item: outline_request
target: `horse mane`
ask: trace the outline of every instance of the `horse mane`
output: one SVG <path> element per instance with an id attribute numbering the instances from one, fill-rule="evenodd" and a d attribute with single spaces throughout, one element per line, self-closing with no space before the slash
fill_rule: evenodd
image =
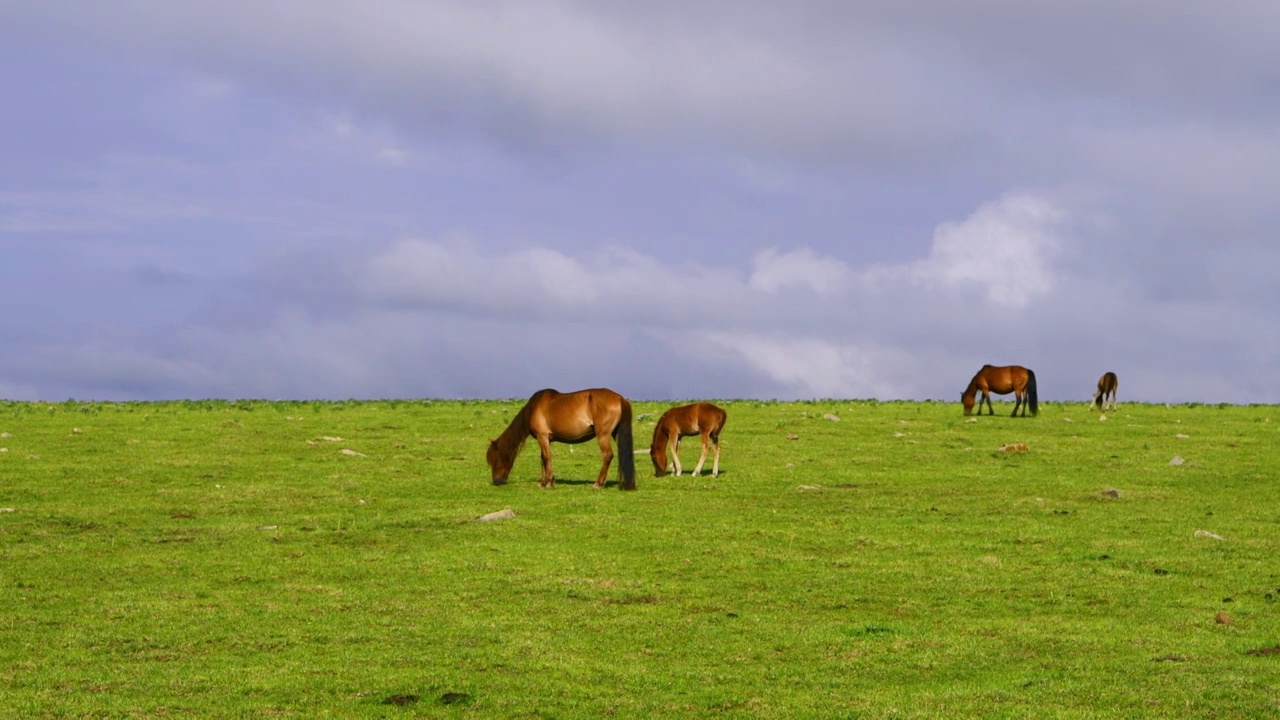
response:
<path id="1" fill-rule="evenodd" d="M 506 464 L 513 463 L 515 458 L 530 435 L 530 417 L 536 401 L 543 395 L 547 393 L 557 393 L 552 389 L 548 388 L 535 392 L 515 416 L 507 427 L 493 442 L 492 446 L 498 457 Z"/>
<path id="2" fill-rule="evenodd" d="M 651 444 L 651 448 L 661 448 L 665 451 L 666 444 L 669 440 L 669 433 L 667 429 L 665 421 L 668 413 L 664 413 L 655 426 Z"/>

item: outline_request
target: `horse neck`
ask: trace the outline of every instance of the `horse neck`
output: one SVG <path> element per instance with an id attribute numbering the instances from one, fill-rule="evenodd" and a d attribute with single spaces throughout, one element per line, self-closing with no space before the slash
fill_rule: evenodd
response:
<path id="1" fill-rule="evenodd" d="M 537 396 L 535 396 L 520 410 L 507 427 L 494 441 L 496 448 L 504 460 L 511 460 L 519 451 L 530 434 L 530 417 L 532 413 L 532 407 Z"/>
<path id="2" fill-rule="evenodd" d="M 667 423 L 661 420 L 655 427 L 652 443 L 651 444 L 652 448 L 656 448 L 660 451 L 665 452 L 666 446 L 670 435 L 668 430 Z"/>

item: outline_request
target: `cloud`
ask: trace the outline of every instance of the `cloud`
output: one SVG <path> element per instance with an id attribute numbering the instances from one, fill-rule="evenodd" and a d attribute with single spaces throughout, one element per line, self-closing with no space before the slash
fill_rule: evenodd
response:
<path id="1" fill-rule="evenodd" d="M 185 324 L 162 343 L 144 342 L 104 326 L 87 338 L 26 340 L 0 362 L 0 371 L 13 387 L 36 388 L 44 397 L 521 397 L 539 387 L 618 386 L 633 397 L 865 397 L 952 398 L 979 365 L 1017 363 L 1036 368 L 1045 398 L 1086 398 L 1102 369 L 1117 370 L 1130 397 L 1203 401 L 1210 389 L 1236 401 L 1277 400 L 1264 378 L 1276 378 L 1274 364 L 1248 361 L 1259 382 L 1234 390 L 1194 363 L 1207 342 L 1245 361 L 1280 345 L 1266 315 L 1242 316 L 1222 325 L 1220 306 L 1162 304 L 1130 295 L 1131 290 L 1072 273 L 1058 260 L 1071 243 L 1069 210 L 1036 193 L 1018 190 L 985 204 L 963 219 L 939 223 L 926 255 L 894 265 L 857 267 L 807 249 L 767 251 L 753 257 L 749 274 L 726 265 L 670 264 L 632 250 L 605 248 L 579 258 L 535 244 L 496 252 L 465 238 L 396 241 L 356 257 L 262 266 L 255 291 L 236 313 Z M 1010 250 L 1014 260 L 978 269 L 979 249 Z M 1020 284 L 1002 273 L 1060 278 Z"/>
<path id="2" fill-rule="evenodd" d="M 1050 267 L 1053 256 L 1059 249 L 1057 238 L 1052 234 L 1052 224 L 1062 219 L 1063 213 L 1045 200 L 1025 194 L 1013 194 L 981 207 L 964 222 L 946 222 L 936 230 L 929 258 L 910 267 L 909 271 L 921 280 L 940 284 L 945 287 L 984 286 L 989 302 L 1010 307 L 1022 307 L 1035 297 L 1043 296 L 1052 290 L 1053 279 Z"/>
<path id="3" fill-rule="evenodd" d="M 909 355 L 903 351 L 867 343 L 861 344 L 821 338 L 790 338 L 780 335 L 766 335 L 751 333 L 736 334 L 712 332 L 706 336 L 709 341 L 737 354 L 773 381 L 781 394 L 788 398 L 827 398 L 844 397 L 867 398 L 913 397 L 919 389 L 906 381 L 907 369 L 911 364 Z"/>
<path id="4" fill-rule="evenodd" d="M 162 356 L 149 356 L 140 349 L 103 350 L 117 342 L 108 335 L 58 362 L 23 368 L 49 382 L 71 381 L 95 394 L 118 383 L 109 395 L 136 388 L 146 376 L 160 395 L 306 395 L 308 387 L 338 397 L 433 393 L 443 396 L 516 390 L 519 383 L 478 380 L 474 373 L 506 374 L 537 386 L 564 375 L 562 385 L 625 378 L 641 397 L 674 393 L 695 398 L 707 384 L 738 395 L 786 398 L 834 396 L 889 397 L 933 392 L 917 375 L 920 364 L 901 343 L 885 343 L 884 327 L 916 308 L 943 302 L 950 281 L 969 283 L 992 278 L 964 273 L 968 254 L 951 246 L 996 229 L 997 241 L 1022 247 L 1009 238 L 1053 214 L 1031 196 L 1007 197 L 960 223 L 940 226 L 932 255 L 902 266 L 874 269 L 877 273 L 937 280 L 916 290 L 909 306 L 898 299 L 872 316 L 850 311 L 883 303 L 883 293 L 841 260 L 805 249 L 763 251 L 752 258 L 750 273 L 689 263 L 673 264 L 630 250 L 606 246 L 579 258 L 537 245 L 498 253 L 466 238 L 398 240 L 363 256 L 279 262 L 264 268 L 239 317 L 223 314 L 216 324 L 185 325 Z M 82 359 L 100 352 L 105 360 L 90 373 Z M 57 351 L 46 347 L 34 356 L 52 357 Z M 999 306 L 1006 298 L 997 292 L 988 301 Z M 1020 269 L 1007 262 L 997 270 Z"/>
<path id="5" fill-rule="evenodd" d="M 443 308 L 470 308 L 495 312 L 527 311 L 541 317 L 565 313 L 583 314 L 580 309 L 595 304 L 604 288 L 603 277 L 582 263 L 559 252 L 542 248 L 524 249 L 502 257 L 486 254 L 465 241 L 445 243 L 405 239 L 369 261 L 359 285 L 367 297 L 400 305 Z"/>
<path id="6" fill-rule="evenodd" d="M 760 16 L 759 8 L 711 17 L 720 30 L 696 35 L 679 28 L 687 23 L 688 8 L 634 11 L 625 6 L 539 0 L 514 3 L 384 2 L 377 13 L 347 0 L 252 2 L 233 0 L 212 8 L 196 3 L 126 0 L 108 10 L 94 3 L 70 2 L 48 7 L 19 3 L 7 10 L 11 22 L 72 32 L 202 67 L 216 76 L 308 92 L 338 107 L 356 100 L 401 119 L 401 127 L 438 128 L 455 122 L 484 128 L 519 142 L 566 144 L 575 135 L 588 139 L 618 135 L 655 139 L 692 136 L 761 150 L 775 145 L 808 154 L 851 148 L 874 154 L 891 145 L 895 152 L 957 140 L 957 132 L 923 118 L 937 118 L 949 93 L 888 39 L 877 39 L 874 27 L 849 26 L 854 37 L 814 47 L 800 34 L 767 35 L 761 26 L 735 21 L 736 16 Z"/>
<path id="7" fill-rule="evenodd" d="M 376 155 L 377 159 L 391 166 L 401 167 L 407 164 L 410 158 L 410 153 L 401 149 L 392 147 L 386 147 L 378 151 Z"/>
<path id="8" fill-rule="evenodd" d="M 751 288 L 774 294 L 784 288 L 806 288 L 817 294 L 829 294 L 843 289 L 848 281 L 849 271 L 844 263 L 836 259 L 820 257 L 807 248 L 781 253 L 771 248 L 756 255 L 753 264 L 754 268 L 749 283 Z"/>
<path id="9" fill-rule="evenodd" d="M 14 212 L 0 215 L 0 234 L 26 235 L 33 234 L 94 234 L 121 230 L 123 225 L 103 219 L 78 216 L 76 214 L 35 210 L 20 209 Z"/>
<path id="10" fill-rule="evenodd" d="M 992 305 L 1014 309 L 1021 308 L 1051 292 L 1054 287 L 1053 262 L 1062 246 L 1055 233 L 1057 225 L 1065 219 L 1065 212 L 1044 198 L 1022 192 L 1011 192 L 998 200 L 984 205 L 963 221 L 942 223 L 935 231 L 928 257 L 906 265 L 875 268 L 864 277 L 870 285 L 881 288 L 904 281 L 923 287 L 978 290 Z"/>
<path id="11" fill-rule="evenodd" d="M 1280 181 L 1271 4 L 1229 0 L 1200 11 L 1152 13 L 1149 2 L 1031 3 L 993 0 L 962 6 L 937 0 L 797 3 L 543 0 L 480 3 L 390 0 L 373 12 L 352 0 L 44 2 L 0 2 L 0 41 L 12 98 L 0 120 L 0 232 L 15 241 L 1 269 L 0 303 L 21 308 L 0 345 L 0 379 L 48 395 L 523 395 L 541 384 L 618 383 L 655 397 L 861 395 L 951 398 L 982 362 L 1035 366 L 1047 397 L 1086 397 L 1103 368 L 1120 371 L 1124 387 L 1153 399 L 1276 398 L 1279 339 L 1271 317 L 1280 257 L 1270 246 L 1280 214 L 1268 191 Z M 84 359 L 96 352 L 111 362 L 96 370 Z"/>

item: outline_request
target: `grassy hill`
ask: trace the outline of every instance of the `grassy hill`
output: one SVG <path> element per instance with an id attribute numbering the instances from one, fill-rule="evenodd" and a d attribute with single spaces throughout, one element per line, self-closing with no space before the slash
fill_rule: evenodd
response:
<path id="1" fill-rule="evenodd" d="M 639 491 L 590 488 L 600 461 L 595 445 L 555 446 L 557 488 L 537 488 L 537 444 L 527 444 L 506 487 L 491 487 L 483 453 L 522 401 L 0 403 L 0 716 L 25 717 L 1041 717 L 1257 717 L 1280 712 L 1280 407 L 1124 404 L 1104 420 L 1081 404 L 1042 403 L 1039 418 L 963 417 L 958 403 L 847 401 L 789 402 L 728 401 L 720 476 L 654 478 L 647 454 L 637 457 Z M 636 447 L 647 449 L 655 418 L 669 403 L 636 402 Z M 475 518 L 507 507 L 515 517 L 490 523 Z M 685 468 L 696 461 L 696 442 L 685 441 Z"/>

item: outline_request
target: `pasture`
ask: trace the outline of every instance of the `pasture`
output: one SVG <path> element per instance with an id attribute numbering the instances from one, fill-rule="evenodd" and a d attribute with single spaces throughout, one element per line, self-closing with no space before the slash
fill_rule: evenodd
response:
<path id="1" fill-rule="evenodd" d="M 671 403 L 634 401 L 638 491 L 618 492 L 616 464 L 603 491 L 591 487 L 601 461 L 596 445 L 556 446 L 556 488 L 540 490 L 537 444 L 526 444 L 505 486 L 492 486 L 484 452 L 524 401 L 0 403 L 0 716 L 40 718 L 123 717 L 717 717 L 1252 718 L 1280 713 L 1280 407 L 1123 404 L 1103 422 L 1087 403 L 1042 402 L 1038 418 L 1008 418 L 1011 402 L 969 423 L 958 402 L 716 402 L 728 412 L 719 475 L 654 477 L 647 451 L 655 420 Z M 475 518 L 507 507 L 516 516 L 487 523 Z M 681 447 L 686 468 L 696 461 L 697 442 Z"/>

